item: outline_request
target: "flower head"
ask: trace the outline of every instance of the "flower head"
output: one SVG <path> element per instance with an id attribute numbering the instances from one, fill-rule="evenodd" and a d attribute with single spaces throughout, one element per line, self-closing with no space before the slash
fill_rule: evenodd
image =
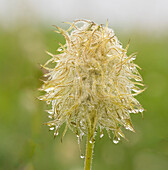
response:
<path id="1" fill-rule="evenodd" d="M 66 41 L 65 45 L 60 44 L 60 47 L 58 48 L 59 54 L 55 55 L 48 53 L 52 58 L 43 66 L 48 72 L 44 75 L 47 79 L 42 86 L 41 90 L 47 93 L 39 99 L 45 101 L 52 106 L 51 110 L 48 110 L 49 116 L 52 120 L 47 123 L 51 130 L 55 130 L 54 135 L 58 135 L 58 131 L 61 125 L 65 123 L 65 129 L 61 137 L 63 137 L 69 127 L 81 140 L 83 135 L 87 134 L 89 132 L 91 135 L 91 142 L 94 142 L 94 137 L 98 129 L 100 129 L 100 137 L 103 137 L 103 129 L 105 129 L 111 139 L 111 131 L 113 134 L 113 139 L 114 143 L 119 143 L 120 137 L 124 137 L 124 135 L 121 128 L 124 127 L 129 130 L 134 131 L 130 117 L 130 113 L 144 112 L 141 104 L 133 97 L 144 91 L 140 89 L 142 78 L 137 69 L 139 67 L 133 62 L 136 57 L 135 53 L 127 57 L 127 52 L 128 46 L 124 49 L 114 33 L 112 29 L 108 28 L 108 23 L 106 26 L 100 25 L 88 20 L 77 20 L 70 24 L 70 28 L 66 31 L 58 27 L 56 32 L 60 33 L 64 36 Z M 50 62 L 55 64 L 55 67 L 49 69 L 47 66 Z"/>

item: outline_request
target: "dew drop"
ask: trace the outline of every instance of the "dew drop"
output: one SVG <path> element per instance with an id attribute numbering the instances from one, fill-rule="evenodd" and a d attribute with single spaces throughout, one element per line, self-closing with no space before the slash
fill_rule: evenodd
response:
<path id="1" fill-rule="evenodd" d="M 90 141 L 88 142 L 92 144 L 94 142 L 92 140 L 88 140 Z"/>
<path id="2" fill-rule="evenodd" d="M 136 59 L 136 55 L 133 55 L 130 60 L 131 61 L 135 60 Z"/>
<path id="3" fill-rule="evenodd" d="M 89 140 L 89 144 L 90 142 L 91 144 L 95 142 L 95 140 L 96 139 L 92 138 Z"/>
<path id="4" fill-rule="evenodd" d="M 84 159 L 85 157 L 82 153 L 80 156 L 81 159 Z"/>
<path id="5" fill-rule="evenodd" d="M 120 140 L 120 138 L 116 136 L 114 136 L 113 141 L 114 144 L 118 144 Z"/>
<path id="6" fill-rule="evenodd" d="M 80 138 L 80 135 L 78 138 L 79 149 L 80 153 L 80 158 L 83 159 L 84 159 L 85 155 L 84 157 L 84 152 L 83 148 L 84 150 L 82 143 L 80 142 L 82 142 Z"/>
<path id="7" fill-rule="evenodd" d="M 48 129 L 53 130 L 54 130 L 54 127 L 51 127 Z"/>
<path id="8" fill-rule="evenodd" d="M 63 49 L 62 48 L 58 48 L 57 51 L 61 52 Z"/>
<path id="9" fill-rule="evenodd" d="M 115 140 L 114 138 L 113 142 L 114 144 L 118 144 L 119 142 L 119 140 Z"/>
<path id="10" fill-rule="evenodd" d="M 102 132 L 100 135 L 100 137 L 101 139 L 104 135 Z"/>
<path id="11" fill-rule="evenodd" d="M 55 132 L 54 135 L 54 136 L 58 136 L 59 132 Z"/>
<path id="12" fill-rule="evenodd" d="M 79 146 L 80 145 L 80 141 L 81 143 L 79 136 L 77 134 L 78 142 Z"/>
<path id="13" fill-rule="evenodd" d="M 51 119 L 52 119 L 52 116 L 51 115 L 47 116 Z"/>
<path id="14" fill-rule="evenodd" d="M 141 114 L 144 110 L 142 107 L 140 110 L 139 108 L 139 112 L 141 112 Z"/>

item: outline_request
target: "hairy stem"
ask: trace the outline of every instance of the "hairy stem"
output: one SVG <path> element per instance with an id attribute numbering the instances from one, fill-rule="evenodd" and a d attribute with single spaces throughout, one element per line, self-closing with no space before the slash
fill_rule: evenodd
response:
<path id="1" fill-rule="evenodd" d="M 85 162 L 85 169 L 83 170 L 91 170 L 92 161 L 93 151 L 94 146 L 94 142 L 90 142 L 91 135 L 89 131 L 88 130 L 87 143 L 86 149 Z"/>

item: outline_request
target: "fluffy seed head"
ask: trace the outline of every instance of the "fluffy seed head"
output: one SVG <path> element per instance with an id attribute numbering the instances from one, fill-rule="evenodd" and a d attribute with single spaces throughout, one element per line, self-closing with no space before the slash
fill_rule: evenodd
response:
<path id="1" fill-rule="evenodd" d="M 58 27 L 56 32 L 61 33 L 64 37 L 66 41 L 65 45 L 60 44 L 60 47 L 56 50 L 60 53 L 55 55 L 48 53 L 52 58 L 45 64 L 43 66 L 48 72 L 44 75 L 47 79 L 42 86 L 41 90 L 47 93 L 39 98 L 45 101 L 52 106 L 51 110 L 48 110 L 49 116 L 52 120 L 46 124 L 50 127 L 50 130 L 54 130 L 54 136 L 58 135 L 58 131 L 61 125 L 65 123 L 65 129 L 61 137 L 63 137 L 69 127 L 79 138 L 81 140 L 83 135 L 87 134 L 88 130 L 92 135 L 90 141 L 93 142 L 95 134 L 99 128 L 100 130 L 100 137 L 102 137 L 104 129 L 106 130 L 111 139 L 111 131 L 113 134 L 113 142 L 118 143 L 121 137 L 125 137 L 120 127 L 124 127 L 129 130 L 134 131 L 130 117 L 130 113 L 138 113 L 144 110 L 139 102 L 133 97 L 144 91 L 139 88 L 144 85 L 141 83 L 142 78 L 137 69 L 139 67 L 133 62 L 136 57 L 135 53 L 128 56 L 127 53 L 128 46 L 124 49 L 114 33 L 112 29 L 108 28 L 108 22 L 106 26 L 100 25 L 88 20 L 77 20 L 72 23 L 67 23 L 71 25 L 66 31 Z M 53 68 L 49 68 L 46 66 L 50 63 L 56 64 Z"/>

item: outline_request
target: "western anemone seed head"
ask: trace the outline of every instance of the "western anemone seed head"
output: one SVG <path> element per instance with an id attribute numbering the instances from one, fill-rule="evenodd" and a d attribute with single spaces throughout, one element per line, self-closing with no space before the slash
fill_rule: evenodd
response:
<path id="1" fill-rule="evenodd" d="M 50 128 L 50 130 L 55 130 L 54 135 L 58 135 L 58 131 L 61 125 L 65 123 L 65 129 L 61 137 L 63 137 L 69 127 L 79 138 L 81 140 L 83 135 L 91 134 L 90 142 L 94 142 L 94 137 L 98 129 L 100 129 L 100 137 L 103 137 L 103 129 L 106 130 L 111 139 L 111 131 L 113 134 L 113 139 L 114 143 L 118 143 L 121 137 L 125 137 L 120 127 L 124 127 L 129 130 L 134 131 L 130 117 L 130 113 L 144 112 L 141 104 L 133 97 L 144 91 L 140 89 L 142 78 L 137 69 L 139 67 L 132 62 L 136 57 L 135 53 L 127 57 L 127 52 L 128 46 L 124 49 L 114 33 L 112 29 L 108 28 L 108 23 L 105 27 L 102 25 L 98 25 L 92 21 L 84 20 L 77 20 L 70 24 L 70 28 L 66 31 L 58 27 L 56 32 L 60 33 L 64 36 L 66 41 L 65 45 L 60 44 L 60 47 L 58 48 L 59 54 L 55 55 L 48 53 L 52 58 L 43 66 L 48 72 L 44 75 L 47 79 L 42 86 L 41 90 L 47 93 L 39 99 L 45 101 L 52 106 L 51 110 L 48 110 L 49 116 L 52 120 L 46 123 Z M 50 63 L 54 63 L 56 67 L 50 68 L 45 67 Z"/>

